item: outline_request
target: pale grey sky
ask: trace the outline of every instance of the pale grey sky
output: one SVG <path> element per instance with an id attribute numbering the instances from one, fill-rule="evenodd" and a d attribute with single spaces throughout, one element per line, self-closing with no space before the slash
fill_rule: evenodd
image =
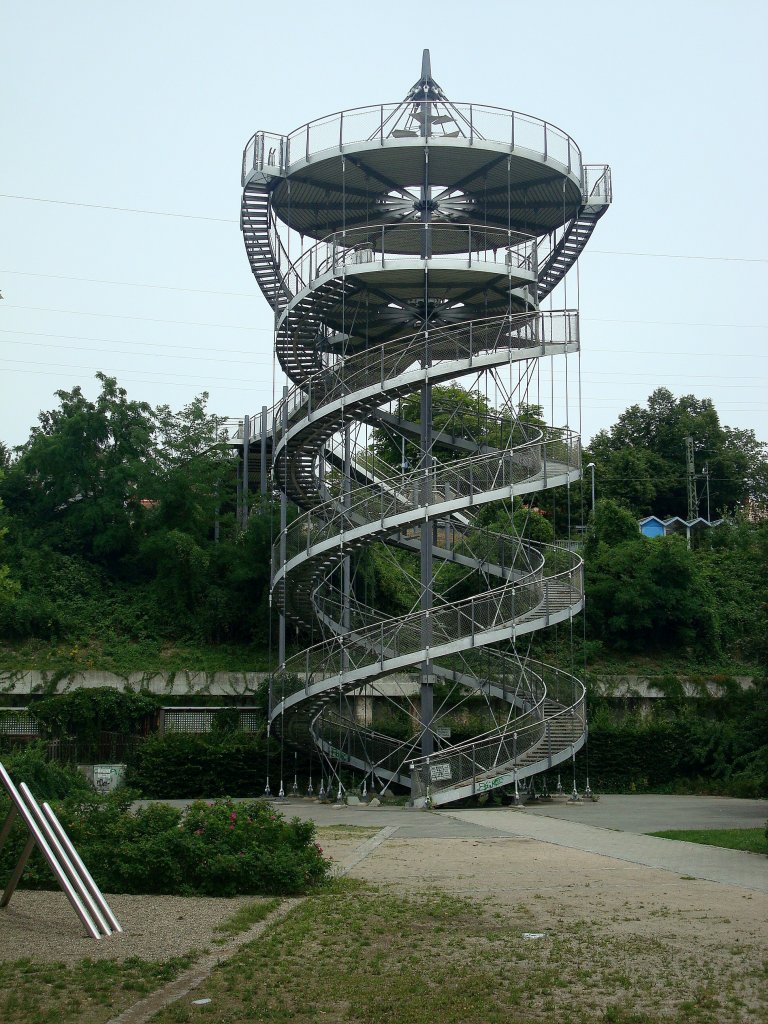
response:
<path id="1" fill-rule="evenodd" d="M 565 129 L 580 146 L 586 162 L 612 164 L 615 199 L 580 263 L 584 441 L 658 386 L 713 399 L 725 424 L 753 429 L 768 441 L 767 205 L 764 197 L 768 146 L 768 75 L 765 54 L 768 9 L 763 0 L 673 0 L 628 4 L 491 0 L 372 4 L 345 0 L 328 3 L 260 3 L 138 0 L 130 5 L 69 0 L 29 0 L 5 6 L 0 46 L 2 94 L 0 184 L 0 441 L 23 443 L 40 410 L 55 406 L 54 390 L 79 384 L 92 396 L 96 369 L 115 375 L 132 397 L 180 407 L 202 390 L 210 391 L 210 410 L 231 417 L 256 410 L 273 397 L 271 314 L 249 270 L 238 227 L 240 162 L 243 145 L 257 128 L 286 133 L 309 120 L 347 107 L 400 100 L 419 73 L 422 47 L 431 48 L 433 75 L 452 99 L 504 106 L 540 117 Z"/>

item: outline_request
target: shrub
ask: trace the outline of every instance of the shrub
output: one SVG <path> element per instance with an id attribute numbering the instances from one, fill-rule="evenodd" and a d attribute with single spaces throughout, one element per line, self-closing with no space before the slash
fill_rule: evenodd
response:
<path id="1" fill-rule="evenodd" d="M 268 804 L 262 801 L 234 804 L 230 799 L 209 804 L 197 802 L 191 805 L 182 821 L 182 832 L 191 844 L 189 850 L 193 859 L 189 866 L 196 892 L 211 895 L 230 895 L 256 892 L 277 894 L 303 891 L 325 879 L 328 869 L 320 848 L 314 841 L 315 825 L 311 822 L 302 822 L 297 817 L 287 822 Z"/>
<path id="2" fill-rule="evenodd" d="M 229 799 L 208 804 L 194 802 L 185 813 L 168 805 L 152 804 L 131 813 L 129 804 L 134 794 L 124 791 L 105 797 L 90 794 L 70 798 L 56 808 L 61 821 L 100 888 L 105 892 L 223 896 L 246 894 L 285 894 L 303 892 L 324 880 L 330 868 L 314 838 L 314 823 L 284 820 L 267 802 L 255 801 L 236 804 Z M 23 885 L 36 888 L 57 888 L 50 871 L 37 850 L 24 870 Z M 0 858 L 0 873 L 7 878 L 26 841 L 26 831 L 17 824 Z"/>
<path id="3" fill-rule="evenodd" d="M 130 734 L 139 732 L 144 719 L 156 712 L 161 702 L 160 698 L 153 695 L 126 690 L 122 691 L 107 687 L 90 689 L 75 689 L 70 692 L 39 699 L 34 702 L 31 709 L 46 734 L 54 737 L 75 736 L 82 741 L 93 742 L 101 731 Z"/>
<path id="4" fill-rule="evenodd" d="M 150 737 L 138 748 L 128 768 L 126 783 L 148 798 L 205 798 L 225 795 L 238 796 L 252 796 L 263 791 L 267 772 L 267 754 L 270 749 L 276 765 L 280 748 L 267 738 L 248 734 L 219 732 L 201 735 L 174 733 Z"/>
<path id="5" fill-rule="evenodd" d="M 3 764 L 17 787 L 22 782 L 26 783 L 38 801 L 61 799 L 73 793 L 88 793 L 91 789 L 90 784 L 82 773 L 73 767 L 48 760 L 43 742 L 38 741 L 29 744 L 3 757 Z"/>

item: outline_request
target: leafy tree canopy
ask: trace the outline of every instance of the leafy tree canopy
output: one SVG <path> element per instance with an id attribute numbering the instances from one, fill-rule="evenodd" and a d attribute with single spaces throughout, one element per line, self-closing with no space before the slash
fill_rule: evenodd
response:
<path id="1" fill-rule="evenodd" d="M 11 515 L 23 517 L 28 529 L 43 531 L 49 543 L 55 548 L 80 554 L 115 569 L 136 544 L 133 526 L 142 513 L 141 501 L 149 488 L 154 469 L 153 438 L 156 418 L 148 404 L 129 400 L 114 378 L 98 373 L 102 391 L 94 402 L 85 398 L 80 387 L 56 393 L 61 405 L 56 410 L 40 413 L 38 424 L 9 467 L 1 489 Z"/>
<path id="2" fill-rule="evenodd" d="M 758 441 L 753 431 L 723 426 L 711 400 L 687 395 L 675 398 L 667 388 L 659 388 L 650 395 L 646 408 L 635 404 L 621 414 L 613 427 L 599 432 L 590 442 L 588 458 L 595 462 L 599 494 L 625 504 L 637 518 L 652 514 L 663 518 L 674 516 L 687 517 L 686 437 L 693 437 L 700 515 L 707 516 L 706 485 L 708 477 L 710 517 L 714 519 L 724 512 L 734 510 L 750 498 L 762 503 L 768 499 L 768 464 L 766 445 Z"/>
<path id="3" fill-rule="evenodd" d="M 0 606 L 0 634 L 13 639 L 67 637 L 76 642 L 97 634 L 107 643 L 111 637 L 160 637 L 228 642 L 249 640 L 266 630 L 271 537 L 276 530 L 270 501 L 255 507 L 250 531 L 245 535 L 236 526 L 236 459 L 222 434 L 220 422 L 206 410 L 207 394 L 200 395 L 178 412 L 131 400 L 114 379 L 99 373 L 100 394 L 91 402 L 79 388 L 57 392 L 58 407 L 41 415 L 26 444 L 17 449 L 0 484 L 0 496 L 7 505 L 7 558 L 11 576 L 19 581 L 22 590 Z M 8 573 L 0 571 L 0 593 L 9 590 Z"/>
<path id="4" fill-rule="evenodd" d="M 18 594 L 19 588 L 18 582 L 11 577 L 9 567 L 0 560 L 0 609 L 10 606 Z M 3 539 L 8 532 L 7 527 L 2 525 L 3 505 L 2 500 L 0 500 L 0 558 L 2 558 L 2 549 Z M 2 481 L 2 471 L 0 471 L 0 481 Z"/>
<path id="5" fill-rule="evenodd" d="M 715 654 L 719 647 L 714 594 L 693 552 L 687 549 L 685 541 L 677 537 L 651 539 L 638 536 L 630 540 L 621 540 L 613 546 L 603 542 L 586 564 L 587 606 L 587 626 L 591 637 L 617 649 L 651 651 L 688 649 Z"/>

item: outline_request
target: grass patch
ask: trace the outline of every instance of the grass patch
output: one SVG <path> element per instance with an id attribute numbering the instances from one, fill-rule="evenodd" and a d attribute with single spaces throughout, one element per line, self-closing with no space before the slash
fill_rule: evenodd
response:
<path id="1" fill-rule="evenodd" d="M 5 1024 L 47 1024 L 51 1021 L 61 1024 L 99 1024 L 173 979 L 192 964 L 194 956 L 190 955 L 160 962 L 132 958 L 122 961 L 84 959 L 72 967 L 61 963 L 39 963 L 24 959 L 13 961 L 0 961 L 0 1020 Z"/>
<path id="2" fill-rule="evenodd" d="M 538 929 L 537 911 L 524 904 L 500 909 L 497 900 L 476 901 L 440 892 L 404 896 L 348 879 L 332 881 L 219 967 L 193 994 L 162 1010 L 152 1024 L 189 1024 L 193 1021 L 278 1024 L 314 1024 L 317 1020 L 361 1024 L 420 1024 L 429 1019 L 446 1024 L 590 1024 L 601 1021 L 626 1024 L 747 1022 L 767 1008 L 761 979 L 755 978 L 752 966 L 739 959 L 738 968 L 724 963 L 701 962 L 698 948 L 688 956 L 657 938 L 639 934 L 604 935 L 601 922 L 561 918 L 555 928 Z M 546 930 L 543 940 L 525 941 L 524 932 Z M 212 1000 L 204 1006 L 192 1006 L 192 998 Z"/>
<path id="3" fill-rule="evenodd" d="M 274 910 L 279 906 L 281 901 L 276 898 L 249 903 L 240 908 L 229 918 L 217 926 L 214 931 L 219 935 L 212 941 L 217 944 L 223 944 L 231 938 L 247 930 L 255 924 L 261 922 Z"/>
<path id="4" fill-rule="evenodd" d="M 374 826 L 362 826 L 338 824 L 322 826 L 316 828 L 317 839 L 334 840 L 354 839 L 358 838 L 364 840 L 378 833 L 380 829 Z"/>
<path id="5" fill-rule="evenodd" d="M 95 636 L 79 640 L 47 641 L 34 638 L 14 643 L 5 642 L 0 645 L 0 668 L 8 672 L 33 669 L 54 673 L 75 673 L 89 670 L 110 671 L 121 675 L 133 672 L 152 673 L 175 672 L 188 670 L 201 672 L 236 671 L 270 671 L 268 649 L 257 645 L 198 644 L 180 641 L 172 642 L 158 638 L 137 640 L 113 637 L 107 640 Z"/>
<path id="6" fill-rule="evenodd" d="M 732 849 L 768 855 L 768 841 L 763 828 L 740 828 L 736 829 L 692 830 L 672 830 L 648 833 L 656 837 Z"/>

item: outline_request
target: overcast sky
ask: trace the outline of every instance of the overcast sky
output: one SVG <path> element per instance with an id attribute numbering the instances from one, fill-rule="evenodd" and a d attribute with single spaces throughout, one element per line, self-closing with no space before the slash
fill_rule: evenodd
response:
<path id="1" fill-rule="evenodd" d="M 56 407 L 55 390 L 80 385 L 93 396 L 97 369 L 116 376 L 132 397 L 179 408 L 204 389 L 210 393 L 210 410 L 229 417 L 255 411 L 272 399 L 272 317 L 251 274 L 238 227 L 240 162 L 243 145 L 258 128 L 286 133 L 312 119 L 347 107 L 400 100 L 419 74 L 423 46 L 431 49 L 433 75 L 452 99 L 503 106 L 547 119 L 572 135 L 588 163 L 611 163 L 615 204 L 601 221 L 580 264 L 584 441 L 658 386 L 713 399 L 724 424 L 751 428 L 768 441 L 767 67 L 768 6 L 764 0 L 673 0 L 633 3 L 492 0 L 424 2 L 265 2 L 138 0 L 132 3 L 30 0 L 5 5 L 0 45 L 2 85 L 0 187 L 0 441 L 22 444 L 41 409 Z"/>

